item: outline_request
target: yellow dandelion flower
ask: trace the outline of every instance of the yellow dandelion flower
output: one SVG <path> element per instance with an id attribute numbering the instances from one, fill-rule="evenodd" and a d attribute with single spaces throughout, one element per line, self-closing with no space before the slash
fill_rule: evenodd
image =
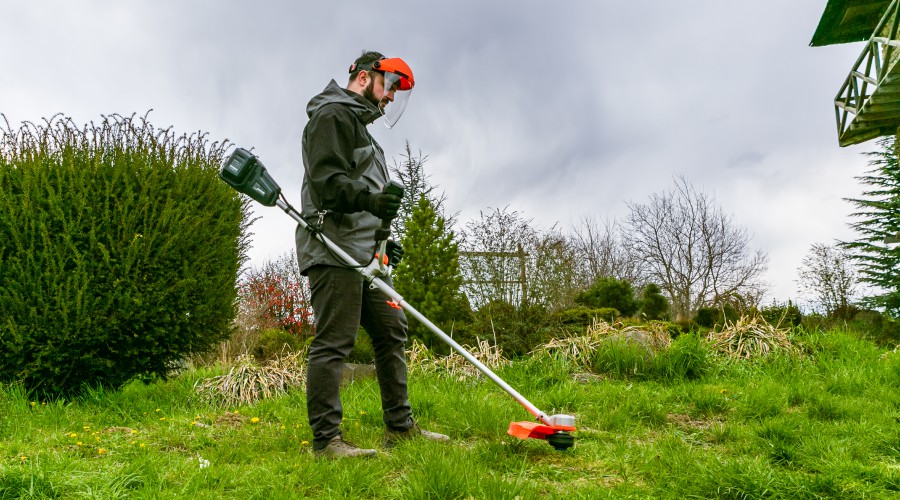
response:
<path id="1" fill-rule="evenodd" d="M 366 415 L 367 413 L 366 411 L 362 411 L 362 410 L 358 413 L 361 415 Z"/>
<path id="2" fill-rule="evenodd" d="M 139 446 L 141 448 L 145 447 L 145 444 L 144 443 L 140 443 Z"/>
<path id="3" fill-rule="evenodd" d="M 32 407 L 36 406 L 37 403 L 33 401 L 30 403 Z"/>
<path id="4" fill-rule="evenodd" d="M 239 414 L 239 412 L 240 411 L 236 410 L 232 413 L 237 414 Z"/>
<path id="5" fill-rule="evenodd" d="M 83 443 L 81 441 L 77 441 L 79 442 L 76 442 L 77 447 L 78 446 L 82 446 Z"/>
<path id="6" fill-rule="evenodd" d="M 304 440 L 305 441 L 301 441 L 301 445 L 307 445 L 309 444 L 308 441 Z"/>
<path id="7" fill-rule="evenodd" d="M 161 410 L 162 409 L 158 408 L 154 411 L 156 412 L 160 412 Z"/>
<path id="8" fill-rule="evenodd" d="M 23 455 L 19 458 L 23 461 L 27 460 L 27 456 Z"/>
<path id="9" fill-rule="evenodd" d="M 129 444 L 134 445 L 138 442 L 134 441 L 130 441 L 132 442 Z"/>
<path id="10" fill-rule="evenodd" d="M 106 450 L 102 448 L 101 448 L 99 449 L 98 450 L 98 454 L 105 454 L 106 452 Z"/>
<path id="11" fill-rule="evenodd" d="M 283 425 L 279 428 L 281 428 L 281 430 L 285 430 L 287 428 Z"/>
<path id="12" fill-rule="evenodd" d="M 85 431 L 90 431 L 90 426 L 84 426 L 83 429 Z"/>
<path id="13" fill-rule="evenodd" d="M 98 437 L 95 437 L 95 441 L 99 442 L 102 440 Z"/>
<path id="14" fill-rule="evenodd" d="M 258 417 L 254 417 L 250 419 L 251 423 L 257 423 L 261 420 Z"/>
<path id="15" fill-rule="evenodd" d="M 69 437 L 73 438 L 77 437 L 77 434 L 73 432 L 69 434 Z"/>
<path id="16" fill-rule="evenodd" d="M 189 424 L 192 426 L 196 426 L 197 425 L 197 421 L 193 421 Z"/>

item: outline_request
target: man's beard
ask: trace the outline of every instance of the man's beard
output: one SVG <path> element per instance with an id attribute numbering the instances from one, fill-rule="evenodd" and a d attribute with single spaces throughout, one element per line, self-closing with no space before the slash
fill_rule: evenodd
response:
<path id="1" fill-rule="evenodd" d="M 374 79 L 370 79 L 370 83 L 363 89 L 363 93 L 362 95 L 380 110 L 384 108 L 381 104 L 382 100 L 375 97 L 374 92 Z"/>

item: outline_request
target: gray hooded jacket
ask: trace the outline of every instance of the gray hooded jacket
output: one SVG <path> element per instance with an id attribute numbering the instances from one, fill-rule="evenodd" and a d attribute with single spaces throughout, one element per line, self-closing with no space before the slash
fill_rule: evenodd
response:
<path id="1" fill-rule="evenodd" d="M 301 190 L 301 214 L 306 221 L 315 224 L 319 219 L 319 213 L 324 211 L 323 233 L 362 265 L 367 264 L 373 257 L 375 250 L 374 232 L 381 226 L 381 219 L 363 210 L 361 192 L 379 193 L 390 178 L 383 151 L 365 127 L 382 115 L 376 106 L 357 93 L 343 89 L 333 79 L 321 93 L 312 98 L 306 109 L 310 120 L 303 131 L 302 150 L 304 173 Z M 316 265 L 345 266 L 307 231 L 298 225 L 295 234 L 298 261 L 301 273 Z"/>

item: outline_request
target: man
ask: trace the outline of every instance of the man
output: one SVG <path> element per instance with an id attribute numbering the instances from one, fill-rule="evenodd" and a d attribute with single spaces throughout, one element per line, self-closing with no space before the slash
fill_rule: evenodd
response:
<path id="1" fill-rule="evenodd" d="M 375 234 L 383 222 L 396 218 L 402 197 L 383 192 L 389 174 L 383 151 L 366 129 L 369 124 L 383 116 L 390 128 L 397 122 L 414 84 L 412 72 L 400 58 L 386 58 L 378 52 L 365 52 L 351 65 L 348 86 L 342 89 L 334 80 L 307 105 L 310 120 L 303 131 L 302 148 L 305 173 L 302 184 L 302 215 L 363 266 L 370 262 L 376 251 Z M 306 386 L 308 415 L 313 434 L 313 448 L 317 457 L 371 456 L 377 453 L 375 449 L 362 449 L 343 439 L 340 427 L 342 412 L 339 391 L 344 362 L 352 349 L 360 324 L 371 337 L 375 353 L 376 374 L 381 393 L 386 447 L 402 439 L 417 436 L 440 441 L 449 441 L 447 436 L 423 430 L 412 419 L 407 390 L 407 369 L 404 350 L 407 337 L 407 322 L 402 310 L 392 308 L 382 291 L 371 289 L 357 270 L 345 265 L 308 231 L 298 226 L 295 236 L 300 269 L 310 280 L 312 305 L 316 319 L 316 333 L 309 350 Z M 402 256 L 402 248 L 390 241 L 388 255 L 394 265 Z"/>

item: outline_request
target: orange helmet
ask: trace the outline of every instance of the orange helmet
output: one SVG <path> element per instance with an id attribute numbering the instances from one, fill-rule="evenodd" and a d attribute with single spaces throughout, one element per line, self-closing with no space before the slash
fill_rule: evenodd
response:
<path id="1" fill-rule="evenodd" d="M 380 100 L 378 105 L 387 126 L 391 128 L 397 123 L 405 108 L 415 83 L 412 71 L 408 65 L 400 58 L 383 58 L 371 63 L 355 64 L 351 65 L 349 69 L 351 75 L 354 71 L 373 70 L 384 75 L 384 95 L 375 98 Z M 406 92 L 394 94 L 400 91 Z"/>
<path id="2" fill-rule="evenodd" d="M 387 73 L 392 73 L 398 77 L 399 81 L 399 86 L 397 90 L 406 91 L 410 90 L 415 86 L 414 77 L 411 68 L 400 58 L 386 58 L 374 62 L 371 67 L 375 70 Z"/>

